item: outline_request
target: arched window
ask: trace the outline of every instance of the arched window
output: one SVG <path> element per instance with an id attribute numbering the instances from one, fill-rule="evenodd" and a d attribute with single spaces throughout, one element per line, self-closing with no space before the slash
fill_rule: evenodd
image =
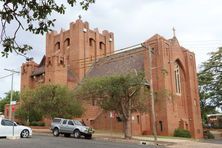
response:
<path id="1" fill-rule="evenodd" d="M 58 50 L 60 49 L 60 42 L 57 42 L 55 45 L 55 49 Z"/>
<path id="2" fill-rule="evenodd" d="M 64 42 L 65 46 L 65 47 L 69 47 L 70 45 L 70 39 L 68 37 L 67 40 L 66 38 Z"/>
<path id="3" fill-rule="evenodd" d="M 101 49 L 105 49 L 105 44 L 102 42 L 99 43 L 99 48 Z"/>
<path id="4" fill-rule="evenodd" d="M 160 129 L 161 133 L 163 130 L 163 121 L 159 121 Z"/>
<path id="5" fill-rule="evenodd" d="M 95 45 L 95 40 L 92 38 L 89 39 L 89 44 L 91 47 Z"/>
<path id="6" fill-rule="evenodd" d="M 175 82 L 176 90 L 176 94 L 181 94 L 181 84 L 180 71 L 180 67 L 178 63 L 177 62 L 175 63 L 174 72 Z"/>

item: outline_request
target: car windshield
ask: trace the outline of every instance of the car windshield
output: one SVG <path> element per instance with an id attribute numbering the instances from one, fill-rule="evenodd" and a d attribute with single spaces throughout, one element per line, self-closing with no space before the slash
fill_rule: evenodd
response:
<path id="1" fill-rule="evenodd" d="M 83 126 L 83 125 L 80 121 L 76 120 L 72 121 L 76 124 L 74 125 L 78 125 Z"/>

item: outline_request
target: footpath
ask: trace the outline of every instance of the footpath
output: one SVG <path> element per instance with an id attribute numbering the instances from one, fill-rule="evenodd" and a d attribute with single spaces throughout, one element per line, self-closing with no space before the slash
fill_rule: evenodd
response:
<path id="1" fill-rule="evenodd" d="M 221 139 L 215 140 L 200 140 L 183 138 L 171 137 L 167 137 L 162 136 L 158 137 L 158 143 L 159 147 L 176 148 L 218 148 L 222 148 L 222 141 Z M 154 145 L 153 140 L 154 138 L 151 136 L 133 136 L 133 138 L 129 140 L 125 139 L 122 133 L 110 133 L 106 131 L 96 131 L 93 135 L 93 139 L 98 140 L 102 140 L 115 142 L 132 143 L 144 145 Z M 52 134 L 51 130 L 47 129 L 39 129 L 33 128 L 33 134 L 36 135 L 52 135 Z"/>

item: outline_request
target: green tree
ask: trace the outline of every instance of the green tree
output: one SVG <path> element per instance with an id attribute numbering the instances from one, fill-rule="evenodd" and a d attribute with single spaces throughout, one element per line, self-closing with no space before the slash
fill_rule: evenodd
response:
<path id="1" fill-rule="evenodd" d="M 83 111 L 83 109 L 80 102 L 74 98 L 74 94 L 73 91 L 69 90 L 67 87 L 58 85 L 42 85 L 33 90 L 27 90 L 22 93 L 21 98 L 21 105 L 20 109 L 17 113 L 17 116 L 24 121 L 29 121 L 29 122 L 42 120 L 42 116 L 43 117 L 51 118 L 58 117 L 70 118 L 74 116 L 78 117 L 82 115 Z"/>
<path id="2" fill-rule="evenodd" d="M 131 116 L 132 112 L 146 112 L 148 104 L 147 106 L 148 101 L 146 96 L 145 98 L 142 92 L 144 92 L 143 86 L 144 78 L 144 74 L 140 73 L 142 74 L 136 75 L 129 74 L 125 75 L 118 75 L 106 77 L 100 77 L 89 79 L 84 80 L 82 84 L 77 88 L 75 92 L 77 97 L 83 99 L 97 99 L 98 105 L 99 105 L 106 111 L 114 111 L 123 117 L 124 131 L 125 138 L 131 138 Z"/>
<path id="3" fill-rule="evenodd" d="M 4 112 L 4 111 L 5 107 L 4 109 L 5 105 L 5 104 L 9 104 L 10 102 L 11 95 L 11 91 L 8 92 L 4 94 L 6 95 L 6 96 L 0 100 L 0 112 Z M 20 97 L 20 92 L 18 91 L 13 91 L 12 101 L 18 101 Z"/>
<path id="4" fill-rule="evenodd" d="M 72 7 L 78 3 L 79 3 L 83 10 L 87 10 L 90 4 L 95 2 L 95 0 L 67 0 L 60 3 L 55 0 L 0 0 L 0 7 L 1 29 L 1 37 L 0 42 L 3 46 L 4 50 L 1 52 L 3 56 L 7 57 L 9 53 L 14 51 L 19 54 L 24 54 L 33 48 L 29 45 L 25 44 L 20 46 L 16 41 L 16 36 L 18 31 L 22 29 L 23 30 L 28 31 L 34 34 L 43 34 L 51 30 L 56 20 L 55 18 L 51 17 L 51 14 L 56 13 L 60 14 L 64 14 L 67 5 Z M 13 22 L 16 30 L 6 30 Z"/>
<path id="5" fill-rule="evenodd" d="M 83 110 L 79 101 L 74 98 L 74 94 L 72 90 L 71 92 L 67 87 L 58 85 L 42 85 L 35 90 L 35 98 L 37 102 L 38 100 L 38 108 L 42 109 L 46 116 L 52 117 L 52 118 L 57 116 L 58 117 L 65 117 L 70 118 L 74 116 L 81 116 L 83 112 Z"/>
<path id="6" fill-rule="evenodd" d="M 210 53 L 210 57 L 207 61 L 202 63 L 201 70 L 198 74 L 199 88 L 200 98 L 200 102 L 202 117 L 205 123 L 206 121 L 206 115 L 211 113 L 215 113 L 218 112 L 214 109 L 219 108 L 221 108 L 222 106 L 222 48 L 219 48 L 218 51 Z"/>
<path id="7" fill-rule="evenodd" d="M 40 109 L 39 110 L 38 105 L 36 101 L 35 100 L 35 90 L 28 90 L 30 89 L 23 91 L 21 94 L 20 107 L 16 110 L 15 115 L 18 119 L 19 118 L 22 123 L 25 124 L 29 125 L 30 122 L 36 121 L 40 121 L 42 118 L 44 112 Z"/>

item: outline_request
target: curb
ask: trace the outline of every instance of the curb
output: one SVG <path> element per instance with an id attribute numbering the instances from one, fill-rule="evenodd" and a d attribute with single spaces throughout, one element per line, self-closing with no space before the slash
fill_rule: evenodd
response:
<path id="1" fill-rule="evenodd" d="M 93 137 L 94 140 L 100 140 L 112 142 L 115 142 L 130 143 L 142 145 L 155 145 L 153 141 L 140 139 L 133 138 L 131 139 L 125 139 L 121 137 L 117 137 L 113 136 L 114 137 L 104 135 L 94 134 Z M 53 134 L 52 133 L 51 130 L 45 130 L 33 129 L 33 134 L 41 135 L 45 135 L 49 136 Z M 171 142 L 167 142 L 159 141 L 158 144 L 158 146 L 167 146 L 175 144 L 176 143 Z"/>
<path id="2" fill-rule="evenodd" d="M 7 136 L 6 139 L 11 140 L 15 140 L 20 139 L 20 136 Z"/>

